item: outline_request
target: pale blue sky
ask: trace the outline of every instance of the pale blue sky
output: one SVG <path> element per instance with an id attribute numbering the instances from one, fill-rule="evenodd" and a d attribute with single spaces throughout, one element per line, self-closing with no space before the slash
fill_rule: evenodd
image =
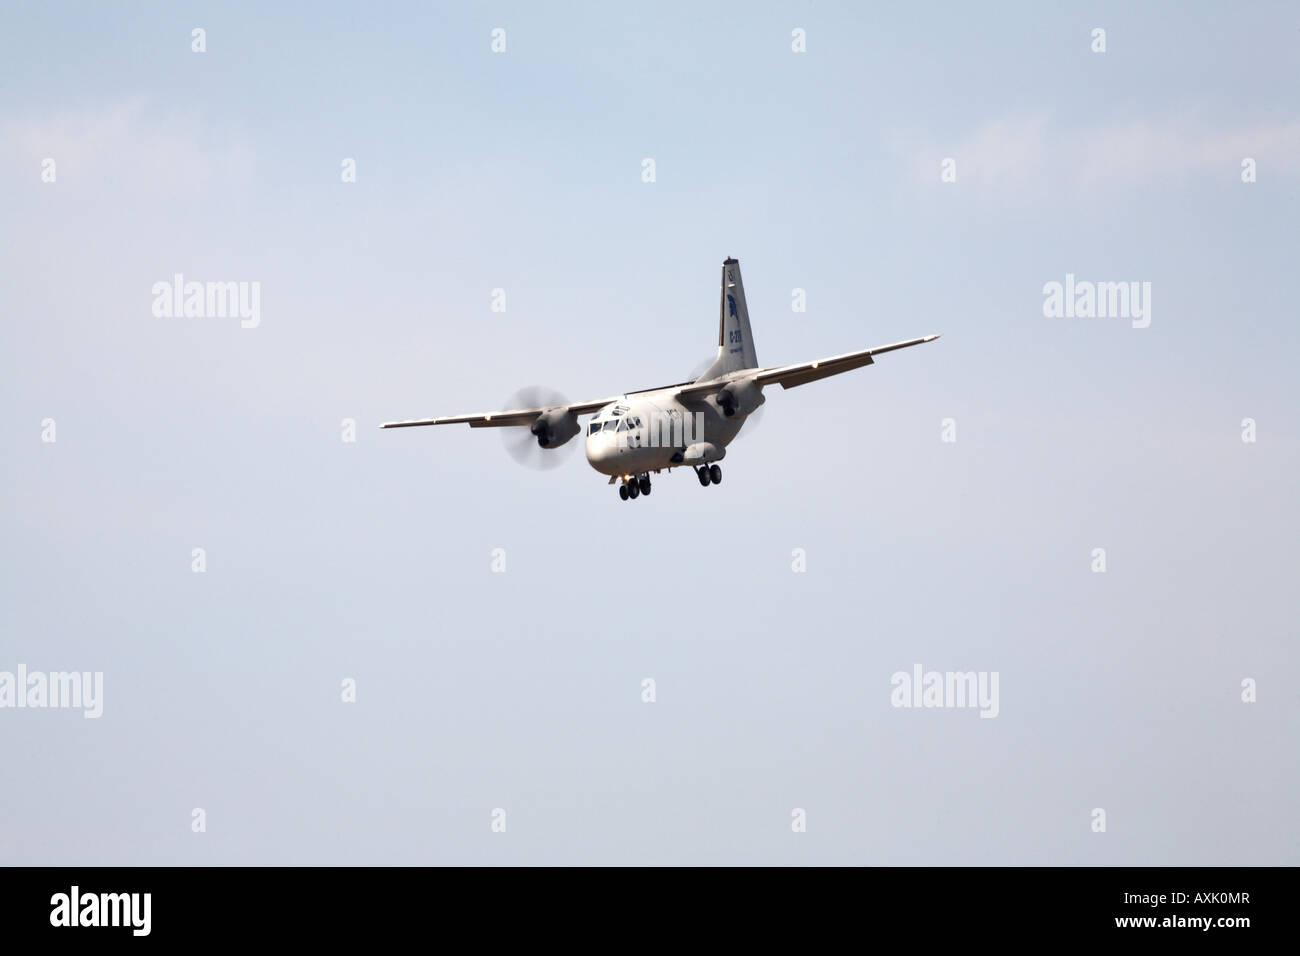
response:
<path id="1" fill-rule="evenodd" d="M 0 709 L 0 863 L 898 863 L 1297 864 L 1298 733 L 1296 296 L 1300 17 L 1293 4 L 1018 4 L 978 10 L 940 4 L 895 11 L 805 2 L 735 5 L 417 4 L 266 11 L 256 4 L 47 4 L 0 12 L 0 449 L 0 669 L 104 671 L 104 715 Z M 882 357 L 874 367 L 769 397 L 762 425 L 731 448 L 722 486 L 702 490 L 688 471 L 661 477 L 650 500 L 624 505 L 574 448 L 561 468 L 537 474 L 515 466 L 494 434 L 461 428 L 379 432 L 379 421 L 491 409 L 534 380 L 580 400 L 680 380 L 714 347 L 719 264 L 740 258 L 760 362 L 779 365 L 936 332 L 940 342 Z M 913 667 L 1000 672 L 1000 715 L 892 709 L 890 675 Z M 1065 277 L 1153 283 L 1153 322 L 1043 318 L 1042 286 Z M 261 321 L 153 318 L 151 285 L 180 272 L 193 279 L 261 282 Z M 791 808 L 807 809 L 808 833 L 790 833 Z M 357 679 L 357 704 L 338 701 L 342 678 Z M 508 810 L 507 834 L 489 832 L 492 808 Z M 190 573 L 193 547 L 207 549 L 208 573 Z M 190 832 L 191 808 L 207 810 L 208 833 Z M 1107 809 L 1108 832 L 1090 832 L 1091 808 Z M 489 52 L 492 28 L 507 30 L 507 54 Z M 642 678 L 657 680 L 658 703 L 640 703 Z M 1258 703 L 1240 702 L 1242 679 L 1258 680 Z M 207 53 L 189 51 L 194 26 L 207 29 Z M 1107 53 L 1090 52 L 1092 28 L 1107 29 Z M 492 549 L 507 549 L 507 573 L 490 573 Z M 357 183 L 339 182 L 344 157 L 357 159 Z M 807 29 L 807 54 L 790 52 L 793 28 Z M 1090 573 L 1093 548 L 1107 549 L 1107 573 Z M 1242 158 L 1257 160 L 1258 182 L 1241 183 Z M 807 289 L 808 312 L 790 311 L 793 288 Z M 957 182 L 939 182 L 944 157 L 957 160 Z M 656 159 L 657 182 L 640 181 L 642 158 Z M 358 421 L 357 443 L 339 441 L 346 417 Z M 807 551 L 807 573 L 791 573 L 792 549 Z"/>

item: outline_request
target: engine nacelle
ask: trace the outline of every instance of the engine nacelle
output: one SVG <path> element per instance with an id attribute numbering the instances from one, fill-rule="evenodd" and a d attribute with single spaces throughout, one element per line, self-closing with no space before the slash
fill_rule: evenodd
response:
<path id="1" fill-rule="evenodd" d="M 748 416 L 766 401 L 760 387 L 750 378 L 729 383 L 717 392 L 715 399 L 725 416 L 729 418 Z"/>
<path id="2" fill-rule="evenodd" d="M 674 464 L 686 464 L 694 466 L 722 460 L 726 453 L 725 447 L 717 445 L 712 442 L 702 441 L 691 444 L 681 451 L 674 454 L 671 459 Z"/>
<path id="3" fill-rule="evenodd" d="M 580 426 L 576 417 L 565 408 L 557 408 L 546 411 L 539 415 L 530 427 L 531 433 L 537 437 L 539 446 L 543 448 L 555 448 L 564 444 L 580 432 Z"/>

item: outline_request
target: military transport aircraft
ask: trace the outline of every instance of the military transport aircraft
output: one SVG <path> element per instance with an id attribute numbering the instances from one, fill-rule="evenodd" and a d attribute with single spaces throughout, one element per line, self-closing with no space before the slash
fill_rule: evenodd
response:
<path id="1" fill-rule="evenodd" d="M 761 367 L 757 363 L 738 260 L 729 257 L 723 262 L 717 359 L 695 380 L 572 404 L 557 396 L 532 402 L 535 406 L 498 412 L 383 423 L 382 428 L 393 428 L 464 423 L 472 427 L 526 427 L 540 449 L 556 449 L 583 431 L 578 418 L 595 412 L 585 429 L 586 456 L 593 469 L 619 483 L 620 498 L 627 500 L 651 493 L 650 474 L 678 467 L 693 467 L 702 487 L 722 482 L 719 462 L 751 414 L 765 402 L 763 387 L 778 384 L 787 389 L 872 364 L 876 355 L 938 339 L 937 334 L 793 365 Z"/>

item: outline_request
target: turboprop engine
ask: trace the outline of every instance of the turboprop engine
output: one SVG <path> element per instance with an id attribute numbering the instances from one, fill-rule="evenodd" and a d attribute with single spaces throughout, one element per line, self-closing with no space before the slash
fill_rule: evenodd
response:
<path id="1" fill-rule="evenodd" d="M 715 398 L 718 405 L 727 418 L 741 417 L 749 415 L 765 402 L 765 398 L 760 387 L 751 379 L 732 381 L 717 392 Z"/>
<path id="2" fill-rule="evenodd" d="M 538 445 L 543 448 L 555 448 L 564 444 L 580 432 L 580 427 L 576 417 L 565 408 L 554 408 L 546 411 L 539 415 L 530 427 L 530 431 L 537 439 Z"/>

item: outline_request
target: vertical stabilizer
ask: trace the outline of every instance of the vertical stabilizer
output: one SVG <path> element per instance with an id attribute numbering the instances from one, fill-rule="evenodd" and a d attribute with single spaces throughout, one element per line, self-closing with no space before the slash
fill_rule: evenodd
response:
<path id="1" fill-rule="evenodd" d="M 718 353 L 715 361 L 696 381 L 707 381 L 730 372 L 758 367 L 738 260 L 729 257 L 723 262 L 720 309 Z"/>

